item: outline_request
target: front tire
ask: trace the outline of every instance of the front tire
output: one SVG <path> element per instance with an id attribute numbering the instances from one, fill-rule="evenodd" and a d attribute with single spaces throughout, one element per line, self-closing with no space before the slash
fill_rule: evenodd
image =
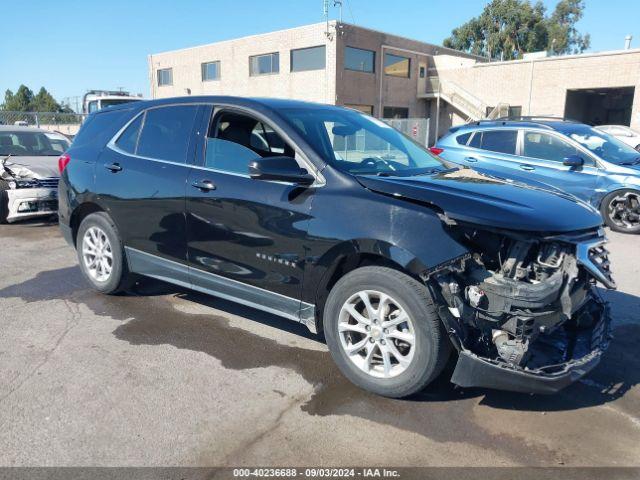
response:
<path id="1" fill-rule="evenodd" d="M 625 233 L 640 233 L 640 191 L 629 189 L 622 189 L 610 193 L 603 199 L 600 210 L 606 225 L 610 227 L 613 231 Z"/>
<path id="2" fill-rule="evenodd" d="M 438 316 L 429 291 L 425 286 L 411 277 L 395 270 L 383 267 L 363 267 L 349 273 L 339 280 L 330 292 L 324 310 L 324 332 L 329 349 L 334 360 L 344 375 L 355 384 L 376 394 L 394 398 L 406 397 L 422 390 L 442 372 L 450 353 L 451 346 Z"/>
<path id="3" fill-rule="evenodd" d="M 111 294 L 122 292 L 130 286 L 133 278 L 129 272 L 124 253 L 123 245 L 115 225 L 107 214 L 103 212 L 98 212 L 89 215 L 82 220 L 76 238 L 76 247 L 79 264 L 84 277 L 95 289 L 102 293 Z"/>

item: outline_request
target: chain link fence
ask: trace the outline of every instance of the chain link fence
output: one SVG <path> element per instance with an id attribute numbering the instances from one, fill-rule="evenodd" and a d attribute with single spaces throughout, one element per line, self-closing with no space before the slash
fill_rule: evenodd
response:
<path id="1" fill-rule="evenodd" d="M 381 120 L 392 127 L 408 136 L 425 147 L 429 146 L 429 118 L 409 118 L 405 119 L 383 119 Z"/>
<path id="2" fill-rule="evenodd" d="M 20 125 L 38 127 L 48 130 L 57 131 L 72 136 L 76 134 L 86 117 L 86 114 L 46 112 L 28 112 L 6 111 L 0 111 L 0 125 Z"/>

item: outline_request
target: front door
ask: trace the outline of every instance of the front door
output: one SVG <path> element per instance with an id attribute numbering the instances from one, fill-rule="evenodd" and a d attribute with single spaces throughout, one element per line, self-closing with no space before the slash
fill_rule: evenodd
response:
<path id="1" fill-rule="evenodd" d="M 547 133 L 535 130 L 524 130 L 522 134 L 521 153 L 522 157 L 516 168 L 526 173 L 527 177 L 539 182 L 550 185 L 569 193 L 585 201 L 589 201 L 593 195 L 596 187 L 599 171 L 593 159 L 559 136 L 551 133 Z M 564 159 L 572 155 L 580 156 L 586 162 L 580 167 L 572 167 L 564 165 Z"/>
<path id="2" fill-rule="evenodd" d="M 314 189 L 286 183 L 251 179 L 248 174 L 248 163 L 258 157 L 284 155 L 295 157 L 296 153 L 268 123 L 239 110 L 216 110 L 212 115 L 208 133 L 199 151 L 201 166 L 194 167 L 187 182 L 186 210 L 187 216 L 188 255 L 194 287 L 215 292 L 220 296 L 243 300 L 248 304 L 298 319 L 301 307 L 300 300 L 305 261 L 304 245 Z"/>

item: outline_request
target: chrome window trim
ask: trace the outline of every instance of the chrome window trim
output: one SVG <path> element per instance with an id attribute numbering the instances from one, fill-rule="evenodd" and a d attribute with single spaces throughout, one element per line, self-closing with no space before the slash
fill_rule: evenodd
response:
<path id="1" fill-rule="evenodd" d="M 326 186 L 326 181 L 320 170 L 309 160 L 301 149 L 278 127 L 273 127 L 268 119 L 262 120 L 262 116 L 239 106 L 227 104 L 207 102 L 190 102 L 188 103 L 176 102 L 173 103 L 151 106 L 144 109 L 135 115 L 116 132 L 107 144 L 106 147 L 116 152 L 126 156 L 168 164 L 186 166 L 200 170 L 211 171 L 216 173 L 233 175 L 242 177 L 251 178 L 248 174 L 233 173 L 221 170 L 190 163 L 183 163 L 143 156 L 133 153 L 127 152 L 118 147 L 116 143 L 119 138 L 129 126 L 132 123 L 141 115 L 145 115 L 138 135 L 140 135 L 146 119 L 146 111 L 154 109 L 175 106 L 193 105 L 202 106 L 210 106 L 214 109 L 218 107 L 229 109 L 236 109 L 245 114 L 253 116 L 257 116 L 259 121 L 266 121 L 275 132 L 284 137 L 289 143 L 293 145 L 296 155 L 296 159 L 302 161 L 308 172 L 315 177 L 315 182 L 306 188 L 318 188 Z M 296 183 L 289 182 L 272 182 L 293 185 Z M 205 134 L 205 149 L 206 147 L 206 136 Z M 213 119 L 213 111 L 210 120 Z M 136 153 L 137 151 L 137 141 L 136 143 Z M 209 128 L 210 124 L 207 128 L 207 133 Z"/>

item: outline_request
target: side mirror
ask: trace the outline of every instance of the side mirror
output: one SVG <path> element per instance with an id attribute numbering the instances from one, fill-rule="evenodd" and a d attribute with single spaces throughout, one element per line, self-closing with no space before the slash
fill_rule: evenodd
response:
<path id="1" fill-rule="evenodd" d="M 260 158 L 249 163 L 249 176 L 253 179 L 279 181 L 294 183 L 300 185 L 310 185 L 315 181 L 315 177 L 309 173 L 306 169 L 300 167 L 295 159 L 287 156 L 278 156 L 276 157 L 270 157 Z"/>
<path id="2" fill-rule="evenodd" d="M 568 166 L 574 168 L 582 167 L 584 164 L 584 160 L 583 158 L 579 156 L 574 154 L 575 155 L 570 155 L 563 159 L 563 165 Z"/>

